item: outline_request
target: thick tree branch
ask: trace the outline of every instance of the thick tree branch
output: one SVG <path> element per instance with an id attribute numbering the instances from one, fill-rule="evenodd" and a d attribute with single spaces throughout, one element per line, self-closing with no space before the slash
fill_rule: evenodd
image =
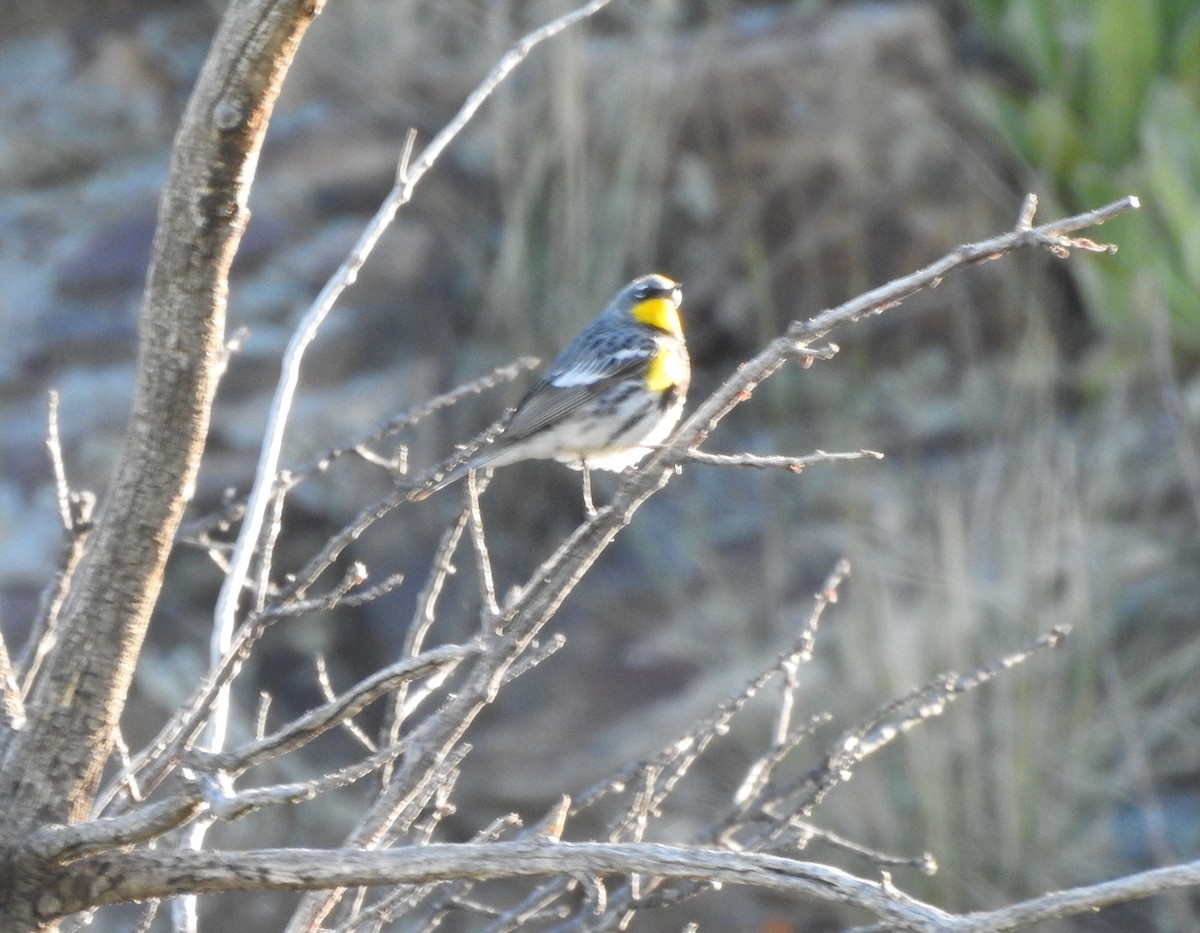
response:
<path id="1" fill-rule="evenodd" d="M 0 890 L 12 891 L 5 875 L 29 884 L 33 873 L 13 866 L 21 833 L 46 822 L 70 822 L 85 814 L 109 750 L 180 517 L 191 491 L 208 427 L 210 409 L 222 350 L 228 270 L 248 219 L 246 201 L 274 101 L 298 43 L 320 6 L 319 0 L 239 0 L 228 9 L 183 117 L 161 203 L 139 325 L 138 373 L 129 428 L 114 479 L 59 620 L 58 639 L 28 697 L 26 726 L 9 742 L 0 771 L 0 849 Z"/>
<path id="2" fill-rule="evenodd" d="M 243 890 L 312 890 L 337 886 L 409 884 L 464 878 L 477 880 L 566 874 L 594 878 L 635 873 L 658 877 L 747 885 L 792 896 L 861 906 L 902 929 L 928 929 L 950 918 L 942 911 L 908 899 L 878 882 L 865 880 L 833 867 L 766 854 L 648 844 L 564 843 L 542 839 L 531 841 L 424 845 L 384 851 L 279 849 L 248 852 L 187 851 L 120 853 L 92 860 L 88 892 L 74 891 L 70 874 L 49 885 L 41 903 L 56 916 L 79 908 L 81 894 L 94 905 L 167 896 L 179 892 L 210 893 Z"/>
<path id="3" fill-rule="evenodd" d="M 199 792 L 194 789 L 192 793 L 178 794 L 113 818 L 107 818 L 76 824 L 46 826 L 34 832 L 29 838 L 29 847 L 48 861 L 63 864 L 87 855 L 154 839 L 185 823 L 199 812 L 204 805 Z"/>
<path id="4" fill-rule="evenodd" d="M 744 885 L 798 898 L 856 906 L 875 914 L 884 923 L 863 929 L 939 931 L 943 933 L 1001 933 L 1051 919 L 1091 912 L 1104 907 L 1200 884 L 1200 861 L 1156 869 L 1110 881 L 1048 894 L 997 910 L 956 916 L 902 894 L 887 878 L 880 882 L 867 880 L 830 866 L 761 853 L 640 843 L 565 843 L 544 839 L 526 841 L 423 845 L 383 851 L 279 849 L 238 852 L 195 852 L 183 850 L 121 853 L 91 858 L 80 875 L 67 871 L 49 879 L 40 902 L 43 922 L 89 905 L 102 905 L 167 896 L 177 892 L 210 893 L 249 890 L 313 890 L 338 886 L 417 884 L 456 879 L 478 880 L 562 875 L 595 878 L 639 874 L 658 879 Z M 79 877 L 88 878 L 85 891 L 80 889 Z"/>
<path id="5" fill-rule="evenodd" d="M 1112 881 L 1056 892 L 997 910 L 956 916 L 902 894 L 888 881 L 869 881 L 829 866 L 760 853 L 651 844 L 565 843 L 545 840 L 431 845 L 384 851 L 338 850 L 266 850 L 247 852 L 155 852 L 121 853 L 94 860 L 89 876 L 88 903 L 107 904 L 165 896 L 177 892 L 212 893 L 243 890 L 311 890 L 336 886 L 412 884 L 463 878 L 472 880 L 557 875 L 595 878 L 636 873 L 660 879 L 746 885 L 799 898 L 853 905 L 875 913 L 885 924 L 871 930 L 922 930 L 961 933 L 1001 933 L 1051 919 L 1079 914 L 1176 889 L 1200 885 L 1200 862 L 1151 870 Z M 49 884 L 42 906 L 59 915 L 77 909 L 71 876 L 65 875 Z"/>

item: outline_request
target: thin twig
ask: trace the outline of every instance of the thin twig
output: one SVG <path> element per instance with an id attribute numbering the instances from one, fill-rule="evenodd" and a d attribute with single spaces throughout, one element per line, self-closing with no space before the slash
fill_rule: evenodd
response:
<path id="1" fill-rule="evenodd" d="M 919 724 L 944 712 L 947 706 L 960 697 L 989 681 L 1002 672 L 1028 660 L 1033 654 L 1056 646 L 1069 632 L 1069 626 L 1056 628 L 1036 638 L 1023 648 L 963 675 L 945 674 L 886 704 L 833 743 L 833 751 L 822 765 L 775 791 L 772 802 L 764 805 L 764 811 L 771 815 L 808 811 L 817 805 L 832 788 L 843 782 L 858 764 Z"/>
<path id="2" fill-rule="evenodd" d="M 378 443 L 390 435 L 399 433 L 441 410 L 453 406 L 469 396 L 478 394 L 515 379 L 522 373 L 536 367 L 539 361 L 533 357 L 521 357 L 513 362 L 496 367 L 482 375 L 428 400 L 412 406 L 401 413 L 387 419 L 349 441 L 325 450 L 291 472 L 292 486 L 309 476 L 326 472 L 335 461 L 351 453 L 392 472 L 401 472 L 396 462 L 373 452 L 368 445 Z"/>
<path id="3" fill-rule="evenodd" d="M 325 654 L 317 654 L 315 661 L 315 667 L 318 687 L 324 700 L 328 704 L 336 703 L 336 695 L 329 677 Z M 341 719 L 339 725 L 370 753 L 378 751 L 376 744 L 363 731 L 354 721 L 352 716 L 347 716 Z"/>
<path id="4" fill-rule="evenodd" d="M 793 648 L 778 659 L 773 669 L 782 675 L 781 693 L 771 750 L 747 769 L 745 778 L 733 797 L 740 809 L 748 809 L 764 790 L 775 768 L 795 747 L 800 738 L 811 733 L 813 722 L 797 731 L 792 725 L 796 691 L 799 685 L 798 674 L 799 667 L 811 659 L 818 627 L 827 607 L 837 600 L 840 587 L 850 572 L 850 562 L 843 558 L 839 560 L 814 598 L 814 606 L 802 631 Z"/>
<path id="5" fill-rule="evenodd" d="M 62 449 L 58 417 L 59 397 L 57 391 L 51 390 L 48 397 L 46 445 L 55 479 L 55 494 L 60 520 L 66 536 L 58 556 L 58 565 L 54 582 L 43 594 L 39 609 L 22 652 L 15 660 L 14 678 L 19 678 L 21 701 L 28 697 L 43 662 L 57 641 L 57 623 L 92 527 L 92 514 L 97 500 L 90 491 L 72 492 L 68 481 Z"/>
<path id="6" fill-rule="evenodd" d="M 363 581 L 357 572 L 362 565 L 354 565 L 337 589 L 323 597 L 271 607 L 248 620 L 239 630 L 229 651 L 196 687 L 188 701 L 180 705 L 158 734 L 108 786 L 97 798 L 92 812 L 98 814 L 106 811 L 129 781 L 137 777 L 145 782 L 147 790 L 153 789 L 179 762 L 184 749 L 201 729 L 219 689 L 236 677 L 253 646 L 274 621 L 303 613 L 326 611 L 345 605 L 351 606 L 375 599 L 392 590 L 402 582 L 402 575 L 394 575 L 376 586 L 354 593 L 345 591 Z"/>
<path id="7" fill-rule="evenodd" d="M 270 735 L 225 753 L 197 752 L 191 764 L 201 770 L 238 772 L 298 749 L 329 729 L 348 720 L 402 683 L 433 675 L 447 667 L 456 665 L 479 652 L 482 648 L 477 644 L 443 646 L 432 650 L 417 658 L 405 658 L 360 681 L 347 691 L 296 719 Z"/>
<path id="8" fill-rule="evenodd" d="M 470 517 L 469 526 L 475 557 L 477 576 L 483 609 L 484 619 L 495 619 L 499 614 L 499 607 L 496 594 L 490 554 L 487 546 L 479 504 L 480 495 L 488 482 L 487 476 L 472 471 L 468 473 L 466 485 L 467 495 L 467 510 Z"/>
<path id="9" fill-rule="evenodd" d="M 245 789 L 215 797 L 209 794 L 206 799 L 214 815 L 223 820 L 236 820 L 267 807 L 295 804 L 311 800 L 323 793 L 345 787 L 362 779 L 392 761 L 404 751 L 403 742 L 375 751 L 367 757 L 337 769 L 332 770 L 310 780 Z"/>
<path id="10" fill-rule="evenodd" d="M 916 293 L 938 284 L 948 274 L 979 263 L 992 261 L 1018 249 L 1033 247 L 1046 248 L 1059 258 L 1065 258 L 1071 248 L 1095 252 L 1116 252 L 1113 244 L 1098 244 L 1087 238 L 1071 239 L 1065 235 L 1078 230 L 1100 225 L 1120 215 L 1140 208 L 1139 198 L 1128 196 L 1102 207 L 1035 227 L 1027 226 L 1033 220 L 1025 201 L 1017 225 L 1011 232 L 984 241 L 962 246 L 924 268 L 857 297 L 806 321 L 793 324 L 788 331 L 788 337 L 795 341 L 805 342 L 822 337 L 833 328 L 892 307 Z"/>
<path id="11" fill-rule="evenodd" d="M 456 571 L 452 559 L 469 520 L 469 512 L 462 508 L 455 522 L 445 531 L 435 553 L 434 561 L 425 585 L 417 599 L 417 608 L 406 632 L 401 657 L 412 657 L 421 652 L 427 636 L 436 618 L 436 607 L 447 578 Z M 424 696 L 419 696 L 416 703 L 408 703 L 410 684 L 403 684 L 395 691 L 381 730 L 383 744 L 395 743 L 406 718 Z M 385 769 L 382 778 L 385 785 L 389 783 L 392 777 L 390 769 Z"/>
<path id="12" fill-rule="evenodd" d="M 807 467 L 816 463 L 843 462 L 867 459 L 875 460 L 884 459 L 884 453 L 867 449 L 849 452 L 827 452 L 819 450 L 810 455 L 794 456 L 755 455 L 746 453 L 736 454 L 718 454 L 692 449 L 687 451 L 684 461 L 693 463 L 717 466 L 745 467 L 760 469 L 781 469 L 794 473 L 800 473 Z"/>

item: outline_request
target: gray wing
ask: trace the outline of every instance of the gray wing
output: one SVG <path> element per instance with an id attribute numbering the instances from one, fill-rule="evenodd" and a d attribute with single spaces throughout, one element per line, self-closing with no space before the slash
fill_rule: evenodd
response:
<path id="1" fill-rule="evenodd" d="M 533 387 L 519 405 L 510 423 L 499 440 L 511 442 L 527 438 L 575 412 L 584 404 L 641 369 L 656 351 L 652 342 L 647 346 L 626 350 L 620 358 L 607 357 L 602 360 L 591 359 L 585 364 L 563 368 L 554 368 Z"/>

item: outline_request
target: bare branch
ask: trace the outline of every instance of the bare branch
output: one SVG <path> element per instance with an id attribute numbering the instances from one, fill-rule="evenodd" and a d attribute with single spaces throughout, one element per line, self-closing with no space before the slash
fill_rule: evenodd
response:
<path id="1" fill-rule="evenodd" d="M 154 788 L 179 761 L 183 750 L 197 735 L 220 688 L 234 679 L 253 646 L 274 621 L 307 612 L 327 611 L 342 605 L 354 605 L 375 599 L 399 585 L 403 578 L 398 573 L 373 587 L 356 592 L 348 592 L 362 582 L 362 577 L 353 566 L 339 587 L 325 596 L 269 608 L 248 620 L 240 629 L 230 650 L 197 686 L 190 698 L 178 707 L 168 722 L 128 767 L 124 768 L 97 799 L 94 811 L 103 812 L 127 784 L 136 777 L 145 783 L 147 790 Z"/>
<path id="2" fill-rule="evenodd" d="M 46 445 L 49 453 L 55 481 L 56 498 L 61 522 L 65 531 L 70 535 L 79 534 L 81 524 L 90 526 L 90 504 L 85 505 L 77 494 L 73 493 L 68 482 L 62 450 L 58 419 L 59 397 L 57 390 L 50 390 L 48 400 L 47 436 Z M 85 508 L 88 514 L 80 512 Z"/>
<path id="3" fill-rule="evenodd" d="M 393 472 L 399 472 L 396 463 L 373 452 L 369 446 L 410 427 L 441 410 L 451 407 L 471 395 L 476 395 L 517 378 L 520 374 L 533 368 L 539 363 L 536 357 L 521 357 L 511 363 L 496 367 L 491 371 L 424 402 L 414 405 L 397 415 L 392 416 L 349 441 L 325 450 L 289 473 L 293 486 L 308 476 L 327 471 L 334 462 L 348 454 L 353 454 Z"/>
<path id="4" fill-rule="evenodd" d="M 477 644 L 453 645 L 433 649 L 415 658 L 406 658 L 386 667 L 361 681 L 340 696 L 312 710 L 269 736 L 228 752 L 217 754 L 197 752 L 192 764 L 206 771 L 242 772 L 255 765 L 298 749 L 329 729 L 351 718 L 401 684 L 441 672 L 480 652 L 483 646 Z"/>
<path id="5" fill-rule="evenodd" d="M 866 449 L 849 452 L 827 452 L 819 450 L 812 454 L 803 456 L 770 456 L 747 454 L 718 454 L 692 449 L 687 451 L 683 461 L 694 463 L 717 466 L 746 467 L 760 469 L 781 469 L 794 473 L 800 473 L 807 467 L 816 463 L 856 461 L 866 459 L 877 460 L 885 458 L 883 453 Z"/>
<path id="6" fill-rule="evenodd" d="M 475 555 L 480 594 L 485 622 L 496 619 L 499 615 L 499 607 L 496 595 L 490 555 L 487 546 L 479 504 L 479 498 L 488 481 L 486 475 L 478 475 L 472 470 L 468 475 L 466 483 L 467 495 L 467 507 L 470 518 L 469 527 Z"/>
<path id="7" fill-rule="evenodd" d="M 1067 238 L 1066 234 L 1104 223 L 1122 214 L 1140 208 L 1139 198 L 1128 196 L 1097 209 L 1047 223 L 1037 227 L 1025 226 L 1027 209 L 1023 206 L 1021 218 L 1013 231 L 984 241 L 962 246 L 922 269 L 857 297 L 802 323 L 795 323 L 788 329 L 788 338 L 802 342 L 818 339 L 834 328 L 868 315 L 886 310 L 922 290 L 938 285 L 945 276 L 966 267 L 994 260 L 1019 249 L 1031 247 L 1048 248 L 1057 258 L 1066 258 L 1071 248 L 1102 252 L 1115 252 L 1115 246 L 1095 244 L 1092 240 Z M 1033 219 L 1029 211 L 1028 223 Z"/>
<path id="8" fill-rule="evenodd" d="M 775 768 L 795 747 L 800 738 L 811 733 L 813 722 L 798 731 L 793 725 L 795 694 L 799 685 L 798 672 L 800 665 L 811 659 L 818 626 L 827 607 L 837 599 L 838 590 L 850 572 L 850 562 L 842 558 L 836 565 L 815 597 L 815 604 L 807 622 L 793 649 L 780 658 L 774 669 L 782 674 L 781 695 L 771 750 L 748 768 L 742 784 L 732 798 L 741 807 L 747 807 L 763 792 Z"/>
<path id="9" fill-rule="evenodd" d="M 1200 886 L 1200 860 L 1187 863 L 1144 871 L 1106 882 L 1057 891 L 997 910 L 969 914 L 951 921 L 944 929 L 953 933 L 997 933 L 1021 929 L 1052 919 L 1091 913 L 1107 906 L 1142 899 L 1173 890 Z"/>
<path id="10" fill-rule="evenodd" d="M 845 733 L 834 745 L 834 750 L 822 765 L 774 792 L 772 803 L 765 805 L 765 812 L 773 816 L 810 810 L 835 786 L 843 782 L 858 764 L 920 723 L 942 714 L 950 703 L 992 679 L 1001 672 L 1026 661 L 1034 653 L 1055 647 L 1069 632 L 1069 627 L 1059 627 L 1035 639 L 1025 647 L 963 675 L 946 674 L 883 706 L 855 728 Z"/>
<path id="11" fill-rule="evenodd" d="M 436 618 L 436 605 L 447 579 L 456 570 L 451 560 L 469 520 L 469 512 L 463 508 L 454 523 L 446 529 L 439 543 L 428 578 L 417 600 L 417 609 L 405 635 L 402 656 L 411 657 L 423 650 L 424 642 Z M 409 685 L 401 685 L 396 691 L 381 730 L 383 744 L 394 743 L 406 718 L 425 696 L 419 695 L 415 701 L 409 703 Z M 385 769 L 383 784 L 389 783 L 392 777 L 390 770 Z"/>
<path id="12" fill-rule="evenodd" d="M 28 845 L 43 858 L 61 863 L 66 863 L 91 854 L 153 839 L 185 823 L 202 809 L 203 803 L 197 793 L 174 795 L 165 800 L 149 804 L 121 816 L 68 825 L 52 825 L 41 828 L 29 837 Z"/>
<path id="13" fill-rule="evenodd" d="M 933 907 L 908 899 L 900 900 L 881 883 L 856 877 L 837 868 L 765 854 L 640 843 L 564 843 L 545 840 L 431 845 L 381 851 L 280 849 L 239 852 L 137 852 L 109 854 L 93 866 L 93 899 L 97 905 L 164 896 L 182 889 L 198 894 L 245 890 L 316 890 L 337 886 L 422 883 L 459 878 L 488 879 L 554 875 L 600 877 L 636 873 L 655 878 L 744 885 L 819 902 L 849 904 L 870 910 L 899 929 L 944 929 L 951 916 Z M 70 893 L 52 880 L 43 900 L 47 912 L 57 915 L 71 911 Z"/>
<path id="14" fill-rule="evenodd" d="M 294 804 L 310 800 L 322 793 L 350 785 L 378 770 L 391 762 L 404 751 L 404 743 L 399 743 L 374 752 L 364 759 L 325 773 L 314 779 L 277 785 L 258 787 L 229 792 L 220 781 L 212 785 L 215 793 L 206 793 L 205 797 L 214 816 L 223 820 L 236 820 L 265 807 Z"/>
<path id="15" fill-rule="evenodd" d="M 329 677 L 327 663 L 324 654 L 318 654 L 315 659 L 315 664 L 317 683 L 323 698 L 327 704 L 335 703 L 336 695 Z M 373 753 L 378 750 L 376 745 L 353 720 L 353 716 L 348 716 L 341 718 L 339 725 L 369 752 Z"/>
<path id="16" fill-rule="evenodd" d="M 33 624 L 24 649 L 16 663 L 21 680 L 21 700 L 28 696 L 43 662 L 58 640 L 56 632 L 60 612 L 67 599 L 76 570 L 83 554 L 92 524 L 95 496 L 90 492 L 74 493 L 69 486 L 61 444 L 58 417 L 59 397 L 57 391 L 51 390 L 48 400 L 46 444 L 55 480 L 56 501 L 66 537 L 60 549 L 55 581 L 43 594 L 38 614 Z"/>

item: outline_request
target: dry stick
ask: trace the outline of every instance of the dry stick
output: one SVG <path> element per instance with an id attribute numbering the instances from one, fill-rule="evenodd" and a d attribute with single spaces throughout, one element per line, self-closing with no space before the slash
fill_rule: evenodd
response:
<path id="1" fill-rule="evenodd" d="M 1140 208 L 1138 197 L 1128 196 L 1097 209 L 1035 227 L 1029 225 L 1036 207 L 1036 196 L 1028 195 L 1023 203 L 1017 226 L 1012 232 L 980 242 L 961 246 L 925 268 L 866 293 L 804 322 L 793 323 L 787 335 L 794 340 L 818 339 L 832 329 L 870 314 L 878 313 L 929 287 L 936 287 L 946 275 L 966 267 L 997 259 L 1018 249 L 1037 246 L 1047 249 L 1059 258 L 1067 258 L 1071 249 L 1114 254 L 1117 248 L 1111 244 L 1100 244 L 1086 238 L 1069 238 L 1065 234 L 1102 224 L 1120 215 Z"/>
<path id="2" fill-rule="evenodd" d="M 991 911 L 971 913 L 952 921 L 942 929 L 951 933 L 1000 933 L 1020 929 L 1053 919 L 1090 913 L 1107 906 L 1142 899 L 1162 893 L 1200 885 L 1200 860 L 1187 863 L 1150 870 L 1105 882 L 1053 892 L 1017 904 Z"/>
<path id="3" fill-rule="evenodd" d="M 500 613 L 496 595 L 490 554 L 487 545 L 479 503 L 480 495 L 486 485 L 486 477 L 479 477 L 474 470 L 468 473 L 466 485 L 470 521 L 469 526 L 475 556 L 480 597 L 485 618 L 497 618 Z"/>
<path id="4" fill-rule="evenodd" d="M 693 449 L 688 451 L 683 459 L 687 462 L 707 465 L 729 467 L 743 467 L 759 469 L 782 469 L 796 474 L 800 473 L 807 467 L 816 463 L 853 461 L 866 459 L 877 460 L 885 458 L 883 453 L 866 449 L 850 452 L 827 452 L 819 450 L 810 455 L 800 456 L 788 456 L 741 454 L 717 454 Z"/>
<path id="5" fill-rule="evenodd" d="M 952 916 L 930 905 L 902 898 L 882 883 L 863 879 L 833 867 L 765 854 L 641 843 L 565 843 L 540 841 L 441 844 L 380 851 L 286 849 L 208 852 L 191 851 L 110 853 L 89 866 L 90 898 L 100 905 L 167 895 L 182 887 L 195 894 L 245 890 L 314 890 L 334 886 L 422 883 L 456 878 L 483 879 L 561 875 L 600 877 L 636 872 L 650 877 L 743 885 L 821 902 L 850 904 L 870 911 L 900 929 L 942 929 Z M 51 877 L 43 901 L 47 914 L 71 913 L 77 894 Z"/>
<path id="6" fill-rule="evenodd" d="M 814 648 L 817 629 L 827 607 L 837 600 L 838 590 L 851 570 L 849 560 L 840 559 L 816 595 L 814 606 L 794 648 L 781 657 L 774 669 L 782 674 L 781 694 L 771 748 L 748 768 L 741 784 L 734 794 L 733 799 L 740 809 L 745 809 L 763 792 L 776 766 L 794 749 L 799 736 L 793 725 L 793 720 L 796 692 L 799 686 L 798 671 L 800 666 L 811 659 Z M 804 734 L 811 733 L 811 726 L 798 731 Z"/>
<path id="7" fill-rule="evenodd" d="M 1053 648 L 1069 633 L 1069 627 L 1058 627 L 1034 639 L 1024 647 L 963 675 L 945 674 L 886 704 L 834 743 L 834 752 L 818 767 L 776 790 L 773 801 L 764 804 L 764 811 L 773 816 L 779 808 L 788 813 L 805 812 L 816 806 L 832 788 L 843 782 L 844 776 L 865 759 L 924 721 L 941 714 L 946 706 L 1007 670 L 1027 660 L 1034 653 Z"/>
<path id="8" fill-rule="evenodd" d="M 282 530 L 282 518 L 287 493 L 292 481 L 289 473 L 285 470 L 278 477 L 267 505 L 268 517 L 264 518 L 266 529 L 262 534 L 256 571 L 250 585 L 253 601 L 254 612 L 261 612 L 266 605 L 271 586 L 271 574 L 274 558 L 275 548 Z M 366 575 L 364 567 L 362 574 L 364 580 Z"/>
<path id="9" fill-rule="evenodd" d="M 20 699 L 27 698 L 43 661 L 55 644 L 58 618 L 69 592 L 75 571 L 82 557 L 87 539 L 92 527 L 92 514 L 97 498 L 90 492 L 73 493 L 67 478 L 58 420 L 59 398 L 57 391 L 51 390 L 48 396 L 46 445 L 54 475 L 56 499 L 60 520 L 66 536 L 59 554 L 58 567 L 54 584 L 44 593 L 38 615 L 34 622 L 24 649 L 16 661 L 15 675 L 21 679 Z"/>
<path id="10" fill-rule="evenodd" d="M 342 694 L 304 714 L 270 735 L 236 749 L 221 753 L 197 752 L 193 763 L 204 770 L 240 772 L 263 762 L 295 751 L 326 731 L 347 721 L 403 683 L 433 675 L 479 653 L 483 649 L 479 644 L 441 646 L 415 658 L 405 658 L 360 681 Z"/>
<path id="11" fill-rule="evenodd" d="M 226 821 L 238 819 L 266 807 L 302 803 L 328 791 L 341 788 L 358 781 L 381 768 L 404 752 L 403 742 L 374 752 L 369 756 L 309 780 L 252 788 L 230 792 L 219 782 L 210 782 L 208 786 L 212 792 L 205 794 L 206 801 L 216 817 Z"/>
<path id="12" fill-rule="evenodd" d="M 454 524 L 447 529 L 440 540 L 428 578 L 417 600 L 417 609 L 406 631 L 401 657 L 412 657 L 423 649 L 424 642 L 436 618 L 436 606 L 447 579 L 456 570 L 451 560 L 469 520 L 469 511 L 463 508 Z M 410 704 L 408 685 L 401 685 L 395 692 L 381 728 L 381 744 L 390 744 L 396 742 L 405 719 L 424 697 L 424 692 Z M 382 782 L 384 786 L 390 783 L 393 775 L 389 767 L 382 772 Z"/>
<path id="13" fill-rule="evenodd" d="M 755 809 L 773 818 L 766 831 L 743 844 L 759 846 L 776 843 L 787 829 L 796 828 L 790 824 L 790 814 L 809 812 L 833 786 L 843 782 L 854 767 L 911 728 L 943 712 L 948 705 L 963 695 L 985 684 L 1002 672 L 1026 661 L 1036 652 L 1055 647 L 1067 633 L 1067 628 L 1056 628 L 1032 641 L 1024 647 L 963 675 L 945 674 L 877 710 L 856 728 L 845 733 L 831 745 L 834 750 L 821 765 L 787 785 L 771 789 L 764 781 L 752 803 Z M 917 860 L 904 860 L 918 865 L 928 872 L 933 866 L 932 856 L 926 855 Z"/>
<path id="14" fill-rule="evenodd" d="M 336 694 L 329 677 L 328 667 L 325 655 L 321 653 L 315 657 L 315 671 L 318 687 L 322 696 L 326 703 L 335 703 Z M 354 721 L 352 716 L 341 718 L 340 725 L 353 738 L 369 752 L 373 753 L 378 751 L 376 744 Z"/>

